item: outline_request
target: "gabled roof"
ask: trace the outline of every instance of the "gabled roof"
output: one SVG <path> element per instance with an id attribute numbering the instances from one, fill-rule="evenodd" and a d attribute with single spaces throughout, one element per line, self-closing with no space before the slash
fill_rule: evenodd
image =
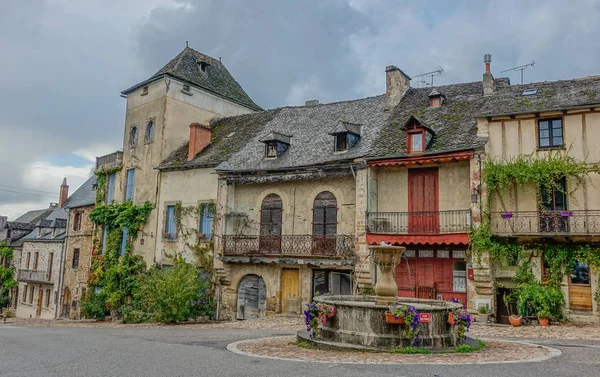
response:
<path id="1" fill-rule="evenodd" d="M 180 80 L 237 103 L 253 110 L 263 110 L 257 105 L 256 105 L 239 84 L 232 76 L 221 61 L 199 52 L 191 48 L 187 47 L 150 78 L 121 92 L 126 95 L 152 82 L 165 76 L 169 76 Z M 202 71 L 201 64 L 208 65 L 205 71 Z"/>
<path id="2" fill-rule="evenodd" d="M 63 241 L 66 235 L 66 226 L 68 215 L 66 208 L 57 208 L 45 219 L 39 222 L 34 230 L 21 239 L 21 242 L 40 241 Z M 56 228 L 54 232 L 54 238 L 52 235 L 52 228 Z M 39 232 L 42 235 L 38 235 Z"/>
<path id="3" fill-rule="evenodd" d="M 214 167 L 226 160 L 234 153 L 238 151 L 270 122 L 280 111 L 280 109 L 271 110 L 229 117 L 214 119 L 211 123 L 211 141 L 209 145 L 201 151 L 190 161 L 187 160 L 188 154 L 189 142 L 187 142 L 173 152 L 155 168 L 162 170 L 180 170 L 194 168 Z"/>
<path id="4" fill-rule="evenodd" d="M 360 136 L 361 129 L 361 125 L 343 121 L 344 120 L 340 120 L 336 126 L 329 132 L 330 135 L 334 135 L 340 133 L 345 133 L 347 132 Z"/>
<path id="5" fill-rule="evenodd" d="M 289 145 L 292 136 L 289 136 L 275 131 L 271 131 L 268 135 L 264 137 L 260 140 L 261 142 L 276 141 Z"/>
<path id="6" fill-rule="evenodd" d="M 592 106 L 598 106 L 600 102 L 600 76 L 591 76 L 589 77 L 566 80 L 541 82 L 519 85 L 505 85 L 497 87 L 494 94 L 486 97 L 485 105 L 478 111 L 477 116 L 488 116 L 538 112 Z M 537 93 L 533 95 L 523 96 L 523 92 L 528 89 L 537 89 Z"/>
<path id="7" fill-rule="evenodd" d="M 46 218 L 50 213 L 58 207 L 53 206 L 45 209 L 35 210 L 29 211 L 14 220 L 14 222 L 21 223 L 28 223 L 33 224 L 37 223 L 41 219 Z"/>
<path id="8" fill-rule="evenodd" d="M 273 118 L 262 127 L 253 138 L 249 138 L 243 147 L 236 153 L 217 167 L 218 171 L 238 172 L 259 170 L 264 171 L 274 171 L 287 170 L 316 165 L 338 164 L 351 161 L 368 153 L 379 129 L 385 124 L 388 114 L 385 110 L 386 100 L 384 95 L 355 100 L 309 106 L 289 107 L 280 108 Z M 332 128 L 341 119 L 350 124 L 361 124 L 361 138 L 352 148 L 343 153 L 335 153 L 334 146 L 335 137 L 329 134 Z M 282 156 L 275 159 L 266 159 L 264 155 L 264 146 L 260 141 L 273 131 L 293 135 L 293 142 Z"/>
<path id="9" fill-rule="evenodd" d="M 74 208 L 92 205 L 95 203 L 96 192 L 94 186 L 97 182 L 97 177 L 93 174 L 88 180 L 81 185 L 68 199 L 63 208 Z"/>

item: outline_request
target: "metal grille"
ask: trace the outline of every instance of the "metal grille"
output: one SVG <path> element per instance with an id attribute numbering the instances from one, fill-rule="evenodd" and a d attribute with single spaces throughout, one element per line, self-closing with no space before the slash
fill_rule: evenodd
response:
<path id="1" fill-rule="evenodd" d="M 462 233 L 470 231 L 471 223 L 471 214 L 470 210 L 453 210 L 449 211 L 421 212 L 371 212 L 367 213 L 367 230 L 369 233 L 390 234 L 429 234 L 452 233 Z"/>
<path id="2" fill-rule="evenodd" d="M 503 213 L 497 212 L 491 214 L 491 220 L 492 230 L 494 234 L 499 235 L 513 236 L 520 235 L 535 235 L 546 236 L 550 234 L 563 235 L 595 235 L 600 234 L 600 211 L 588 211 L 584 210 L 572 211 L 547 211 L 543 212 L 533 211 L 513 212 Z"/>
<path id="3" fill-rule="evenodd" d="M 227 235 L 223 237 L 225 255 L 256 255 L 279 256 L 325 257 L 326 258 L 351 258 L 355 256 L 355 247 L 353 237 L 348 235 L 322 236 L 303 235 L 275 236 L 241 236 Z"/>

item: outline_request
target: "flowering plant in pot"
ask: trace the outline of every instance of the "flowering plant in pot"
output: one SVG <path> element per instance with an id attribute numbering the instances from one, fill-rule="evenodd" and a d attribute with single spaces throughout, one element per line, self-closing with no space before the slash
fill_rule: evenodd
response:
<path id="1" fill-rule="evenodd" d="M 455 311 L 450 311 L 448 314 L 447 322 L 451 325 L 455 325 L 454 312 Z M 452 298 L 450 302 L 455 303 L 462 304 L 462 302 L 461 300 L 456 298 Z M 464 304 L 463 307 L 464 309 Z"/>
<path id="2" fill-rule="evenodd" d="M 480 305 L 478 308 L 478 322 L 483 323 L 487 323 L 488 321 L 489 312 L 489 308 L 487 304 L 483 304 L 485 305 Z"/>
<path id="3" fill-rule="evenodd" d="M 549 316 L 550 318 L 552 314 L 551 313 L 548 309 L 542 309 L 537 313 L 538 317 L 539 323 L 541 326 L 548 326 L 549 324 Z"/>
<path id="4" fill-rule="evenodd" d="M 322 325 L 326 323 L 327 319 L 332 318 L 335 314 L 335 306 L 318 303 L 312 303 L 306 304 L 307 308 L 304 312 L 305 318 L 305 323 L 311 339 L 319 335 Z"/>
<path id="5" fill-rule="evenodd" d="M 465 308 L 458 310 L 453 311 L 455 330 L 457 339 L 457 343 L 462 344 L 466 341 L 466 333 L 468 332 L 472 322 L 472 317 Z"/>
<path id="6" fill-rule="evenodd" d="M 390 314 L 399 322 L 390 322 L 393 323 L 402 323 L 405 325 L 402 336 L 405 341 L 411 346 L 416 346 L 418 338 L 419 330 L 418 326 L 420 322 L 420 315 L 414 306 L 406 305 L 402 305 L 389 308 L 389 313 L 386 313 L 386 322 L 388 318 L 387 315 Z"/>

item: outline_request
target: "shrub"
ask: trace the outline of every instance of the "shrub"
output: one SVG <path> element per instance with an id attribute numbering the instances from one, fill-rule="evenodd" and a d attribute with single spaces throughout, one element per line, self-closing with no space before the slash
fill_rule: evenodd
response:
<path id="1" fill-rule="evenodd" d="M 134 308 L 149 314 L 149 320 L 168 323 L 184 321 L 202 312 L 201 307 L 211 303 L 206 297 L 210 295 L 208 279 L 195 267 L 180 257 L 176 260 L 172 269 L 152 268 L 139 277 L 139 289 L 134 298 L 135 302 Z M 133 312 L 127 313 L 139 319 L 140 315 Z"/>
<path id="2" fill-rule="evenodd" d="M 81 315 L 86 318 L 96 319 L 103 320 L 107 314 L 106 307 L 106 298 L 105 294 L 101 291 L 97 294 L 94 289 L 89 289 L 86 293 L 85 297 L 80 301 L 80 305 Z"/>
<path id="3" fill-rule="evenodd" d="M 564 296 L 560 288 L 536 282 L 531 282 L 533 283 L 524 284 L 518 288 L 517 304 L 519 315 L 527 316 L 530 315 L 537 315 L 537 313 L 542 312 L 548 314 L 551 319 L 562 319 L 562 308 L 564 304 Z"/>

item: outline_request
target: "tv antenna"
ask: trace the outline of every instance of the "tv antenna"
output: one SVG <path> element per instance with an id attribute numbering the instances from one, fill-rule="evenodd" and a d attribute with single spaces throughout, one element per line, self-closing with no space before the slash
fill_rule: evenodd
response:
<path id="1" fill-rule="evenodd" d="M 532 62 L 527 64 L 515 67 L 501 71 L 499 72 L 502 73 L 510 71 L 520 71 L 521 77 L 521 84 L 523 84 L 523 71 L 529 67 L 534 67 L 535 63 L 532 59 Z"/>
<path id="2" fill-rule="evenodd" d="M 430 82 L 428 82 L 423 79 L 418 80 L 417 82 L 426 85 L 430 87 L 433 87 L 434 83 L 434 76 L 442 75 L 444 71 L 444 70 L 441 66 L 437 66 L 439 67 L 437 70 L 424 73 L 412 76 L 411 79 L 420 78 L 430 77 Z"/>

